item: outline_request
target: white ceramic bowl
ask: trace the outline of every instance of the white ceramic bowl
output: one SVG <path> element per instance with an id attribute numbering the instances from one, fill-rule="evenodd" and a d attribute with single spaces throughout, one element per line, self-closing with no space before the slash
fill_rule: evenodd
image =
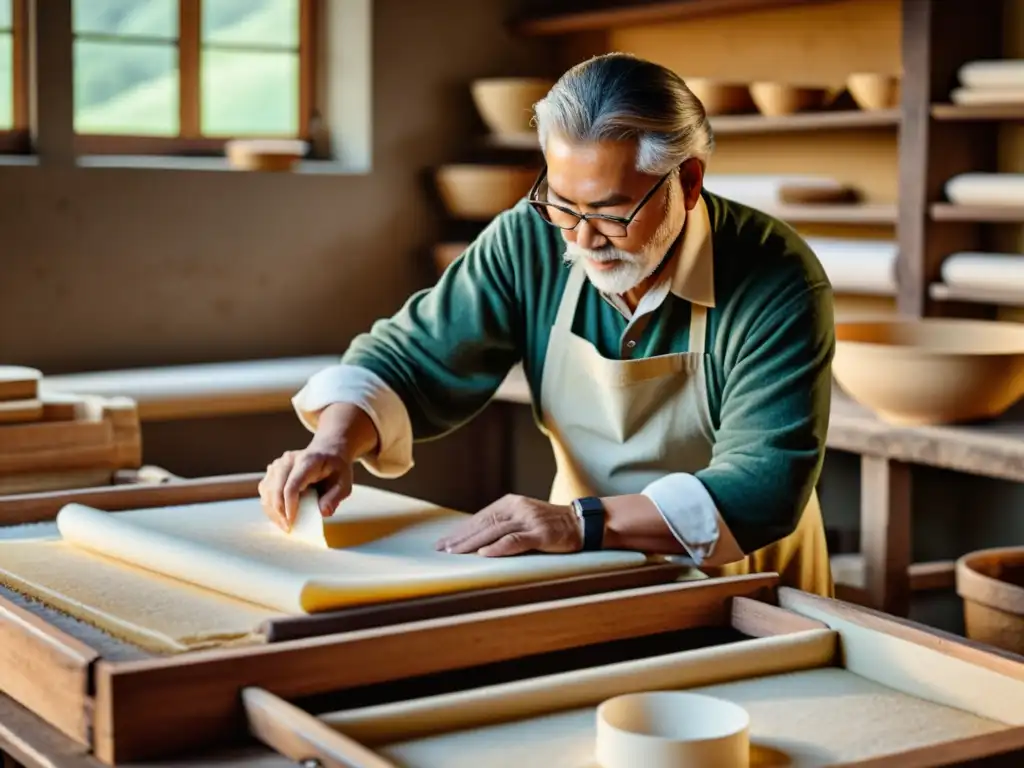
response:
<path id="1" fill-rule="evenodd" d="M 597 707 L 596 758 L 601 768 L 700 768 L 708 766 L 719 768 L 748 768 L 750 760 L 749 726 L 750 720 L 747 711 L 733 702 L 704 695 L 684 692 L 661 691 L 628 694 L 609 699 Z"/>
<path id="2" fill-rule="evenodd" d="M 910 319 L 898 318 L 836 322 L 837 347 L 832 369 L 836 381 L 849 396 L 887 422 L 902 425 L 924 425 L 962 422 L 996 417 L 1024 396 L 1024 324 L 979 320 L 930 318 Z"/>

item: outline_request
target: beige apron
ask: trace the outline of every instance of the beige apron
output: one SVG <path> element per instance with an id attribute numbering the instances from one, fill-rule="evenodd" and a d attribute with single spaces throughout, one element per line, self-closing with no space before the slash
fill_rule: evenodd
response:
<path id="1" fill-rule="evenodd" d="M 669 472 L 695 472 L 709 465 L 714 443 L 704 364 L 707 308 L 692 304 L 689 352 L 632 360 L 614 360 L 603 357 L 593 344 L 573 334 L 572 325 L 586 276 L 582 265 L 573 265 L 549 340 L 541 387 L 542 429 L 552 442 L 557 469 L 549 501 L 563 505 L 578 497 L 638 494 L 650 483 Z M 701 570 L 712 576 L 778 571 L 783 584 L 824 596 L 834 595 L 822 517 L 816 494 L 812 494 L 794 533 L 749 555 L 739 562 Z"/>

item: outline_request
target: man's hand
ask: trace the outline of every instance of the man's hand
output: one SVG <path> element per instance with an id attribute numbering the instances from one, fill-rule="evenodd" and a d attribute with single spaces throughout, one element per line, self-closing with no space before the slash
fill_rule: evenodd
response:
<path id="1" fill-rule="evenodd" d="M 294 523 L 298 512 L 298 503 L 301 492 L 316 484 L 320 490 L 320 513 L 326 517 L 332 515 L 339 504 L 350 495 L 353 483 L 353 472 L 352 463 L 343 450 L 327 445 L 318 445 L 315 439 L 306 449 L 299 451 L 288 451 L 269 465 L 266 474 L 259 484 L 259 492 L 264 511 L 270 519 L 285 531 L 289 531 Z"/>
<path id="2" fill-rule="evenodd" d="M 258 486 L 264 513 L 285 531 L 290 531 L 298 512 L 298 502 L 301 492 L 316 484 L 320 492 L 320 512 L 325 517 L 333 515 L 339 504 L 352 493 L 354 463 L 376 447 L 378 439 L 374 425 L 367 414 L 357 406 L 347 403 L 336 403 L 325 408 L 318 416 L 316 431 L 308 447 L 301 451 L 288 451 L 269 465 L 265 476 Z"/>
<path id="3" fill-rule="evenodd" d="M 507 495 L 478 512 L 437 543 L 437 550 L 461 554 L 474 552 L 486 556 L 508 556 L 533 551 L 549 553 L 567 553 L 579 551 L 582 547 L 582 534 L 577 516 L 570 505 L 555 505 L 518 495 Z"/>

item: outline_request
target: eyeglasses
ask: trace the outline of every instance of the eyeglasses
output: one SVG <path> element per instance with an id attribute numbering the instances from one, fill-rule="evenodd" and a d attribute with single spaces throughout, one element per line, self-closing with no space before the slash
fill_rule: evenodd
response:
<path id="1" fill-rule="evenodd" d="M 548 190 L 546 182 L 547 167 L 544 167 L 529 193 L 527 202 L 532 205 L 546 222 L 564 230 L 574 231 L 581 221 L 586 220 L 601 234 L 608 237 L 625 237 L 629 226 L 637 214 L 653 196 L 671 174 L 671 171 L 662 176 L 658 181 L 640 201 L 629 216 L 625 217 L 603 214 L 585 214 L 547 200 Z"/>

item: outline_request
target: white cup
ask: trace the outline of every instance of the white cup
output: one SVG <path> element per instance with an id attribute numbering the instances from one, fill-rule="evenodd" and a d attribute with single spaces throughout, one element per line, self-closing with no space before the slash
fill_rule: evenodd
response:
<path id="1" fill-rule="evenodd" d="M 601 768 L 749 768 L 750 758 L 749 729 L 750 718 L 745 709 L 732 702 L 704 695 L 683 692 L 663 691 L 622 695 L 603 702 L 597 709 L 596 740 L 596 759 Z"/>

